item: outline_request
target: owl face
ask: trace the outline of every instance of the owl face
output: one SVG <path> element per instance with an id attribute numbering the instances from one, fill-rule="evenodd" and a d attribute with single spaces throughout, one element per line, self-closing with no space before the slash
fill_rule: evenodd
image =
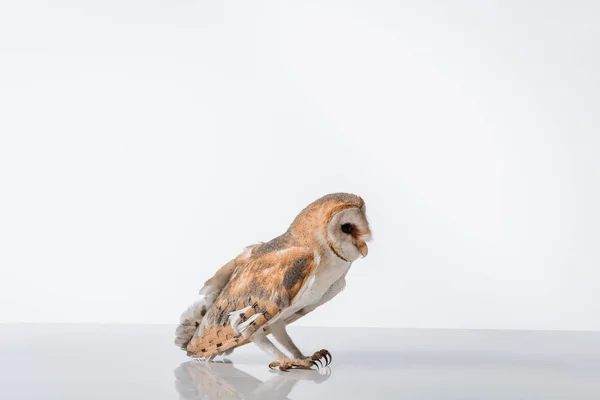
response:
<path id="1" fill-rule="evenodd" d="M 368 249 L 366 242 L 371 239 L 371 233 L 366 215 L 366 207 L 363 199 L 359 196 L 347 193 L 333 193 L 320 198 L 303 209 L 293 222 L 285 235 L 293 237 L 297 242 L 308 246 L 316 244 L 320 245 L 325 244 L 335 255 L 344 260 L 351 262 L 367 255 Z"/>
<path id="2" fill-rule="evenodd" d="M 366 257 L 368 250 L 367 241 L 371 240 L 371 233 L 368 221 L 366 215 L 366 208 L 363 201 L 361 207 L 353 207 L 345 208 L 332 214 L 326 228 L 326 235 L 327 241 L 331 249 L 340 257 L 351 262 L 361 257 Z"/>

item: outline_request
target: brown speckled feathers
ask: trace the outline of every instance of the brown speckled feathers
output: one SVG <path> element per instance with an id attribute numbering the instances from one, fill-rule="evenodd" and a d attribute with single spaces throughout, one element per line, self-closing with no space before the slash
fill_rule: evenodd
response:
<path id="1" fill-rule="evenodd" d="M 245 343 L 245 339 L 278 314 L 281 310 L 289 305 L 315 267 L 314 256 L 301 248 L 296 247 L 285 251 L 284 257 L 274 254 L 275 251 L 251 257 L 251 261 L 241 265 L 234 271 L 230 280 L 219 295 L 205 317 L 202 336 L 197 339 L 195 343 L 190 343 L 187 348 L 189 353 L 203 357 L 213 355 Z M 244 335 L 237 334 L 229 323 L 229 313 L 249 307 L 251 308 L 240 316 L 240 322 L 244 322 L 257 313 L 262 315 L 251 322 Z"/>

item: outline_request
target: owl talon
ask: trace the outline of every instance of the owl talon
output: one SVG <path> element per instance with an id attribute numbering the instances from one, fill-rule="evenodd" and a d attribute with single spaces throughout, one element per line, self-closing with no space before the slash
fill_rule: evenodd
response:
<path id="1" fill-rule="evenodd" d="M 322 368 L 323 366 L 321 360 L 322 359 L 324 359 L 325 363 L 324 367 L 326 367 L 331 364 L 332 360 L 332 356 L 330 352 L 324 349 L 314 353 L 310 358 L 311 360 L 318 361 L 321 365 Z"/>
<path id="2" fill-rule="evenodd" d="M 323 355 L 326 361 L 326 366 L 328 366 L 332 361 L 332 356 L 330 352 L 326 350 L 321 350 L 321 352 Z"/>

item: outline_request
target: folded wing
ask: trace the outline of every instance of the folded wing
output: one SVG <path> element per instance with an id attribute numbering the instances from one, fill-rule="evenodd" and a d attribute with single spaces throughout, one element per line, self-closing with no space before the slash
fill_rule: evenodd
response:
<path id="1" fill-rule="evenodd" d="M 312 252 L 303 247 L 292 247 L 287 249 L 251 256 L 248 262 L 235 268 L 229 280 L 202 319 L 198 328 L 186 347 L 190 356 L 197 357 L 211 357 L 217 354 L 226 353 L 230 350 L 246 343 L 253 333 L 266 326 L 267 322 L 275 318 L 292 303 L 295 297 L 305 285 L 317 266 Z"/>

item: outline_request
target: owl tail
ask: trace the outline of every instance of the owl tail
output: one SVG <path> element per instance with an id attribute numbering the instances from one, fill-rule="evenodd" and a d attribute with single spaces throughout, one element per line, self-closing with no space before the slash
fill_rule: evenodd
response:
<path id="1" fill-rule="evenodd" d="M 200 291 L 198 299 L 184 311 L 180 318 L 180 322 L 175 333 L 175 344 L 184 350 L 186 350 L 188 343 L 191 341 L 199 327 L 205 315 L 230 278 L 235 266 L 235 262 L 231 261 L 219 269 L 215 275 L 205 283 L 203 287 Z"/>
<path id="2" fill-rule="evenodd" d="M 180 322 L 175 333 L 175 344 L 179 347 L 185 350 L 188 344 L 193 337 L 207 311 L 214 301 L 218 292 L 214 295 L 210 291 L 212 288 L 205 285 L 201 291 L 198 299 L 187 308 L 182 314 L 180 318 Z"/>

